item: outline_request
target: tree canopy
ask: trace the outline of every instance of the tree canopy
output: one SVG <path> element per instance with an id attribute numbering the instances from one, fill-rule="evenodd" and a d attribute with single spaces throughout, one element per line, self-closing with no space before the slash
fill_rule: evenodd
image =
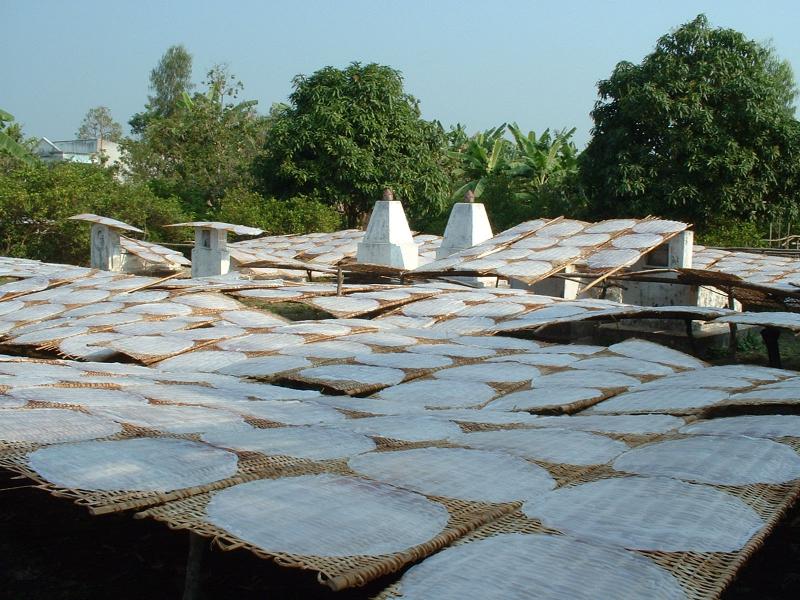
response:
<path id="1" fill-rule="evenodd" d="M 216 66 L 210 70 L 204 83 L 205 91 L 191 96 L 185 93 L 169 116 L 151 116 L 138 140 L 127 140 L 124 145 L 128 170 L 135 180 L 148 182 L 159 195 L 177 195 L 199 215 L 216 207 L 228 188 L 251 184 L 251 165 L 264 140 L 265 119 L 255 112 L 256 101 L 235 102 L 242 85 L 224 66 Z"/>
<path id="2" fill-rule="evenodd" d="M 625 61 L 618 64 L 609 79 L 599 82 L 599 98 L 592 113 L 595 124 L 591 141 L 582 156 L 581 172 L 593 207 L 598 216 L 641 215 L 652 213 L 693 222 L 701 230 L 729 220 L 763 218 L 793 213 L 800 180 L 800 127 L 794 116 L 795 85 L 789 64 L 780 61 L 771 50 L 730 29 L 712 28 L 702 15 L 659 39 L 655 49 L 638 66 Z"/>
<path id="3" fill-rule="evenodd" d="M 445 151 L 444 132 L 439 124 L 422 120 L 416 98 L 404 91 L 401 73 L 387 66 L 354 62 L 344 69 L 326 67 L 309 76 L 298 75 L 293 82 L 294 90 L 290 97 L 291 104 L 276 115 L 255 170 L 261 190 L 268 195 L 284 198 L 301 195 L 311 197 L 336 207 L 346 218 L 349 226 L 359 225 L 386 187 L 392 188 L 397 199 L 402 200 L 412 222 L 418 223 L 441 210 L 448 196 L 448 180 L 440 165 Z"/>
<path id="4" fill-rule="evenodd" d="M 122 128 L 120 124 L 114 120 L 108 108 L 104 106 L 98 106 L 88 110 L 77 132 L 78 137 L 84 139 L 92 139 L 109 140 L 115 142 L 121 141 L 123 134 Z"/>

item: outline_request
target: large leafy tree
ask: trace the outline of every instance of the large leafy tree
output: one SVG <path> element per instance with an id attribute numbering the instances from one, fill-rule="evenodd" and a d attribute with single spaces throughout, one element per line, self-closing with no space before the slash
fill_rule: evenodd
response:
<path id="1" fill-rule="evenodd" d="M 248 185 L 251 181 L 251 163 L 263 144 L 267 120 L 255 112 L 256 101 L 237 102 L 236 98 L 242 86 L 223 64 L 210 70 L 204 83 L 205 91 L 191 96 L 184 93 L 176 103 L 175 109 L 167 116 L 152 116 L 138 139 L 124 141 L 127 168 L 133 179 L 146 182 L 161 196 L 177 195 L 194 213 L 204 214 L 218 207 L 221 199 L 229 188 Z"/>
<path id="2" fill-rule="evenodd" d="M 151 119 L 155 117 L 169 117 L 178 107 L 181 99 L 185 93 L 191 92 L 194 86 L 191 81 L 192 73 L 192 56 L 183 45 L 173 45 L 166 51 L 150 74 L 150 89 L 153 95 L 149 95 L 145 111 L 134 115 L 129 122 L 133 133 L 138 135 L 142 133 Z"/>
<path id="3" fill-rule="evenodd" d="M 595 123 L 593 137 L 582 156 L 582 174 L 596 215 L 641 215 L 653 213 L 694 222 L 701 231 L 732 220 L 754 220 L 795 211 L 800 165 L 800 127 L 794 116 L 795 85 L 790 68 L 768 48 L 750 40 L 735 30 L 710 27 L 706 17 L 702 15 L 658 40 L 655 50 L 638 65 L 620 62 L 609 79 L 599 82 L 599 99 L 592 113 Z"/>
<path id="4" fill-rule="evenodd" d="M 121 141 L 123 134 L 121 125 L 112 118 L 109 108 L 102 106 L 98 106 L 88 110 L 77 132 L 78 137 L 84 139 L 94 139 L 107 140 L 115 142 Z"/>
<path id="5" fill-rule="evenodd" d="M 326 67 L 309 76 L 296 76 L 289 106 L 277 113 L 255 170 L 263 193 L 281 198 L 304 195 L 332 205 L 345 215 L 349 226 L 360 225 L 385 187 L 393 188 L 396 198 L 403 201 L 412 223 L 418 225 L 441 210 L 448 195 L 448 181 L 441 167 L 445 150 L 445 135 L 441 125 L 422 120 L 417 99 L 404 91 L 401 73 L 389 67 L 375 64 L 352 63 L 344 69 Z"/>

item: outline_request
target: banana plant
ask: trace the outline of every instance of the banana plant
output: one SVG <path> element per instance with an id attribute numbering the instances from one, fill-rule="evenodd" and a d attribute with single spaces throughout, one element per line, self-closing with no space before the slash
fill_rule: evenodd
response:
<path id="1" fill-rule="evenodd" d="M 533 130 L 525 136 L 517 124 L 510 124 L 509 128 L 514 138 L 516 149 L 515 156 L 508 167 L 509 174 L 516 177 L 522 177 L 530 180 L 533 188 L 537 188 L 547 183 L 550 178 L 562 176 L 577 169 L 577 150 L 571 138 L 576 129 L 558 131 L 553 134 L 547 128 L 539 137 Z"/>
<path id="2" fill-rule="evenodd" d="M 7 123 L 14 121 L 14 117 L 9 113 L 0 108 L 0 152 L 31 165 L 35 164 L 35 159 L 25 147 L 3 131 Z"/>
<path id="3" fill-rule="evenodd" d="M 458 200 L 468 191 L 472 191 L 476 199 L 480 198 L 488 183 L 491 178 L 505 173 L 508 167 L 510 144 L 503 136 L 506 128 L 506 123 L 500 126 L 475 135 L 466 142 L 462 149 L 448 152 L 449 156 L 459 162 L 455 175 L 459 180 L 466 181 L 454 192 L 453 197 Z"/>

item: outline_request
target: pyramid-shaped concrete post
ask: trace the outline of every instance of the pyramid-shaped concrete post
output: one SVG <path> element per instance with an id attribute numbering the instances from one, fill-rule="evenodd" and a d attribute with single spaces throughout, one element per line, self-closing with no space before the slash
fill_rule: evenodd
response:
<path id="1" fill-rule="evenodd" d="M 383 200 L 376 202 L 363 240 L 358 244 L 356 259 L 358 263 L 382 265 L 407 270 L 417 268 L 419 261 L 418 245 L 414 242 L 401 202 L 395 201 L 391 190 L 384 190 Z"/>
<path id="2" fill-rule="evenodd" d="M 474 202 L 474 194 L 471 190 L 465 194 L 465 201 L 454 205 L 451 211 L 442 242 L 436 253 L 436 259 L 442 259 L 454 253 L 476 245 L 491 238 L 493 234 L 484 205 Z"/>

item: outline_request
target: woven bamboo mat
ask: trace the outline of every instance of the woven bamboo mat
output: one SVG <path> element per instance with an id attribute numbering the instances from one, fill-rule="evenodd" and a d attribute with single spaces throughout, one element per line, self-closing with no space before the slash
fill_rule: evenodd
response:
<path id="1" fill-rule="evenodd" d="M 660 552 L 632 551 L 649 558 L 676 578 L 688 600 L 711 600 L 719 598 L 747 561 L 762 545 L 784 515 L 800 496 L 800 480 L 785 485 L 769 486 L 760 485 L 739 487 L 713 486 L 737 497 L 754 509 L 765 521 L 764 527 L 738 552 Z M 512 533 L 561 535 L 559 531 L 545 527 L 540 521 L 526 516 L 522 511 L 518 510 L 500 517 L 456 541 L 453 545 L 457 546 L 503 534 Z M 374 596 L 371 600 L 388 600 L 402 597 L 400 583 L 396 582 Z M 602 471 L 598 470 L 587 474 L 583 481 L 597 480 Z"/>
<path id="2" fill-rule="evenodd" d="M 251 544 L 212 524 L 206 518 L 206 509 L 214 492 L 198 495 L 161 505 L 136 514 L 135 518 L 152 518 L 165 523 L 172 529 L 188 529 L 197 534 L 212 538 L 217 545 L 224 550 L 245 549 L 264 559 L 274 560 L 280 566 L 312 570 L 317 572 L 318 581 L 334 590 L 363 585 L 379 577 L 398 571 L 410 563 L 428 556 L 481 526 L 517 509 L 520 503 L 493 504 L 436 497 L 428 497 L 433 501 L 444 505 L 449 514 L 449 520 L 444 530 L 432 539 L 401 552 L 377 556 L 349 556 L 335 557 L 305 556 L 267 551 Z"/>
<path id="3" fill-rule="evenodd" d="M 111 491 L 64 488 L 41 477 L 28 463 L 28 453 L 44 446 L 38 445 L 26 445 L 0 454 L 0 466 L 35 481 L 37 486 L 55 496 L 72 500 L 77 504 L 85 507 L 94 515 L 140 509 L 210 491 L 269 476 L 281 476 L 286 474 L 331 471 L 331 465 L 287 456 L 266 456 L 260 453 L 230 450 L 238 459 L 236 471 L 233 475 L 210 483 L 166 492 L 144 491 Z M 166 434 L 151 430 L 123 425 L 124 432 L 94 441 L 132 440 L 146 437 L 164 439 L 179 439 L 196 441 L 198 436 L 191 434 Z"/>

